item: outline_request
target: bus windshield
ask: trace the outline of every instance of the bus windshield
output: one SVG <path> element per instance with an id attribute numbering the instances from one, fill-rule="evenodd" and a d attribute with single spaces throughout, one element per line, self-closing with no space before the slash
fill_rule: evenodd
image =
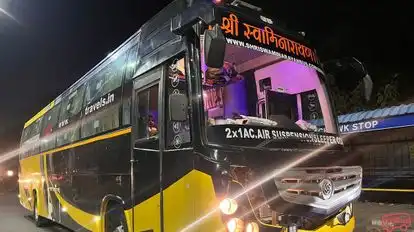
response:
<path id="1" fill-rule="evenodd" d="M 240 46 L 235 40 L 226 38 L 227 42 L 225 54 L 225 61 L 223 67 L 219 69 L 203 66 L 203 97 L 206 125 L 210 128 L 221 128 L 225 139 L 274 139 L 280 136 L 284 137 L 288 132 L 298 139 L 308 138 L 309 134 L 316 135 L 336 134 L 337 130 L 328 93 L 321 73 L 313 68 L 275 55 L 271 55 Z M 213 133 L 208 133 L 209 140 L 218 138 L 217 130 Z M 337 137 L 325 138 L 324 139 L 337 141 Z"/>

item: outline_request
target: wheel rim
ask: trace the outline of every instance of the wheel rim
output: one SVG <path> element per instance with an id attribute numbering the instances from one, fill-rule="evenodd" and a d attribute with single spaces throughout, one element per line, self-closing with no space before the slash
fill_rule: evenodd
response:
<path id="1" fill-rule="evenodd" d="M 39 217 L 38 214 L 36 205 L 34 205 L 34 212 L 35 220 L 37 221 Z M 36 204 L 36 203 L 35 202 L 35 204 Z"/>

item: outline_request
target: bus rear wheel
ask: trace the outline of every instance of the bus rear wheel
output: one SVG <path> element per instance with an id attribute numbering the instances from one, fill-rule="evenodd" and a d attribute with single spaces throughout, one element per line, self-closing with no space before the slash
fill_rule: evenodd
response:
<path id="1" fill-rule="evenodd" d="M 35 223 L 36 226 L 39 227 L 40 227 L 44 226 L 47 222 L 47 220 L 41 216 L 39 215 L 37 203 L 37 199 L 36 194 L 34 194 L 33 211 L 33 216 Z"/>
<path id="2" fill-rule="evenodd" d="M 124 213 L 123 208 L 118 205 L 113 205 L 109 207 L 108 206 L 108 210 L 106 214 L 105 227 L 105 232 L 128 232 L 128 227 L 126 222 L 126 218 Z"/>

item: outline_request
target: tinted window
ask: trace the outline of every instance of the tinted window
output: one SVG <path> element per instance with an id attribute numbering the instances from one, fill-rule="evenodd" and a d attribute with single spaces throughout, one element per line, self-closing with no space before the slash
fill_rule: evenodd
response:
<path id="1" fill-rule="evenodd" d="M 86 106 L 84 112 L 84 117 L 82 121 L 82 138 L 88 137 L 100 133 L 120 127 L 120 102 L 122 91 L 121 85 L 124 74 L 125 63 L 126 55 L 122 55 L 108 65 L 99 72 L 87 83 L 86 94 Z"/>
<path id="2" fill-rule="evenodd" d="M 57 126 L 59 128 L 59 132 L 58 132 L 56 145 L 59 146 L 73 142 L 79 139 L 79 120 L 82 106 L 85 87 L 84 85 L 72 91 L 71 90 L 68 96 L 64 98 L 63 102 L 61 104 L 59 119 Z"/>
<path id="3" fill-rule="evenodd" d="M 115 89 L 121 86 L 123 74 L 124 74 L 125 61 L 126 55 L 122 55 L 117 58 L 112 62 L 105 66 L 90 79 L 87 84 L 86 94 L 85 99 L 86 97 L 86 104 L 89 104 L 106 94 Z"/>
<path id="4" fill-rule="evenodd" d="M 81 130 L 82 134 L 82 138 L 88 137 L 99 133 L 114 129 L 119 127 L 119 119 L 120 107 L 119 105 L 120 91 L 116 92 L 112 92 L 107 95 L 103 96 L 99 101 L 92 103 L 86 107 L 85 112 L 87 112 L 82 120 L 82 128 Z M 117 90 L 121 90 L 120 88 Z"/>
<path id="5" fill-rule="evenodd" d="M 122 124 L 125 125 L 130 125 L 131 123 L 131 111 L 132 89 L 132 83 L 131 81 L 134 76 L 138 62 L 138 46 L 137 44 L 130 48 L 130 49 L 128 53 L 128 57 L 126 62 L 125 65 L 126 68 L 125 73 L 125 83 L 126 83 L 123 91 L 122 110 L 122 117 L 123 121 Z"/>
<path id="6" fill-rule="evenodd" d="M 137 110 L 136 114 L 137 126 L 137 139 L 150 137 L 158 135 L 158 93 L 158 84 L 145 90 L 137 92 L 136 98 Z"/>
<path id="7" fill-rule="evenodd" d="M 29 140 L 30 131 L 31 127 L 29 126 L 25 128 L 24 129 L 22 135 L 21 141 L 22 145 L 28 138 Z"/>
<path id="8" fill-rule="evenodd" d="M 34 122 L 24 130 L 25 135 L 25 139 L 22 145 L 23 153 L 23 157 L 28 157 L 26 156 L 34 155 L 40 152 L 39 145 L 40 130 L 42 117 L 41 117 Z"/>
<path id="9" fill-rule="evenodd" d="M 128 82 L 130 83 L 126 83 L 123 89 L 122 109 L 122 113 L 123 125 L 130 125 L 131 123 L 131 104 L 132 86 L 132 82 Z"/>
<path id="10" fill-rule="evenodd" d="M 58 119 L 60 107 L 60 103 L 59 105 L 55 106 L 44 115 L 42 124 L 41 135 L 41 143 L 40 147 L 41 151 L 45 151 L 54 148 L 56 145 L 56 134 L 54 133 L 57 128 Z"/>
<path id="11" fill-rule="evenodd" d="M 25 128 L 24 128 L 22 136 L 21 143 L 20 159 L 27 157 L 27 156 L 29 153 L 29 147 L 26 142 L 29 138 L 30 132 L 31 127 L 29 126 Z"/>
<path id="12" fill-rule="evenodd" d="M 42 117 L 38 119 L 31 125 L 32 128 L 31 129 L 30 138 L 32 138 L 36 136 L 39 136 L 40 133 L 41 123 L 43 117 Z"/>
<path id="13" fill-rule="evenodd" d="M 126 64 L 126 72 L 125 81 L 127 82 L 133 78 L 138 64 L 138 46 L 136 43 L 129 51 L 128 58 Z"/>

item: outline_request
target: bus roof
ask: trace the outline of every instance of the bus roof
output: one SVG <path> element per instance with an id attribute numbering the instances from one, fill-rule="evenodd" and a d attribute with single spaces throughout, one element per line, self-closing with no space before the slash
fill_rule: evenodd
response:
<path id="1" fill-rule="evenodd" d="M 40 111 L 34 116 L 30 119 L 24 124 L 24 128 L 28 127 L 30 125 L 41 117 L 53 107 L 55 103 L 55 101 L 53 101 L 50 103 Z"/>

